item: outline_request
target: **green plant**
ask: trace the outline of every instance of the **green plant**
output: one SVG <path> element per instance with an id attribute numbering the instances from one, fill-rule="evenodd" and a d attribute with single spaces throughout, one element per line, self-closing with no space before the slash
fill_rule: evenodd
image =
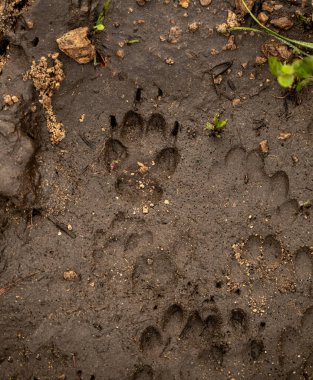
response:
<path id="1" fill-rule="evenodd" d="M 298 59 L 294 60 L 291 64 L 282 63 L 275 57 L 269 57 L 268 61 L 269 63 L 269 68 L 272 74 L 276 77 L 278 82 L 282 87 L 289 88 L 294 88 L 298 91 L 301 91 L 304 86 L 308 85 L 313 82 L 313 56 L 308 56 L 302 59 Z"/>
<path id="2" fill-rule="evenodd" d="M 138 39 L 127 39 L 129 40 L 125 40 L 125 43 L 128 45 L 137 44 L 135 43 L 140 43 L 140 40 Z"/>
<path id="3" fill-rule="evenodd" d="M 106 0 L 102 9 L 102 10 L 99 15 L 94 26 L 93 25 L 93 29 L 95 33 L 103 31 L 105 28 L 104 21 L 105 17 L 110 5 L 111 0 Z"/>
<path id="4" fill-rule="evenodd" d="M 205 130 L 209 130 L 209 136 L 220 138 L 223 136 L 221 135 L 224 129 L 228 122 L 228 119 L 220 120 L 220 115 L 221 114 L 217 113 L 213 116 L 212 122 L 207 122 L 205 125 Z"/>
<path id="5" fill-rule="evenodd" d="M 260 32 L 260 33 L 264 32 L 280 41 L 284 43 L 293 49 L 295 53 L 305 56 L 309 55 L 299 47 L 303 48 L 313 50 L 313 43 L 311 42 L 302 41 L 291 39 L 276 32 L 262 24 L 253 14 L 250 10 L 245 1 L 246 0 L 241 0 L 244 6 L 251 17 L 257 24 L 261 29 L 254 28 L 248 27 L 234 27 L 229 29 L 229 32 L 241 30 L 248 31 Z"/>

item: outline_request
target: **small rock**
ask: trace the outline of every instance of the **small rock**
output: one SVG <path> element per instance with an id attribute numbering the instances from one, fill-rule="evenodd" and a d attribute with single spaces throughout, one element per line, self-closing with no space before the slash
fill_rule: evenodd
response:
<path id="1" fill-rule="evenodd" d="M 289 139 L 292 135 L 291 133 L 287 132 L 281 132 L 279 135 L 278 139 L 281 140 L 283 140 L 284 141 Z"/>
<path id="2" fill-rule="evenodd" d="M 274 11 L 274 7 L 269 4 L 266 2 L 265 1 L 262 5 L 262 10 L 264 11 L 268 11 L 266 12 L 272 13 Z"/>
<path id="3" fill-rule="evenodd" d="M 219 51 L 217 49 L 213 48 L 212 48 L 210 52 L 211 55 L 214 56 L 218 55 L 219 53 Z"/>
<path id="4" fill-rule="evenodd" d="M 175 62 L 173 58 L 169 57 L 165 59 L 165 63 L 169 65 L 173 65 Z"/>
<path id="5" fill-rule="evenodd" d="M 91 42 L 88 37 L 88 27 L 81 27 L 72 30 L 66 33 L 62 36 L 56 40 L 60 50 L 80 64 L 84 64 L 88 63 L 94 59 L 96 55 L 96 51 L 95 47 Z"/>
<path id="6" fill-rule="evenodd" d="M 280 17 L 282 18 L 272 19 L 270 23 L 276 27 L 283 30 L 289 30 L 294 25 L 293 21 L 292 21 L 287 17 Z"/>
<path id="7" fill-rule="evenodd" d="M 239 10 L 241 15 L 244 16 L 247 14 L 248 14 L 248 12 L 243 4 L 241 0 L 235 0 L 235 5 L 238 10 Z M 249 9 L 252 10 L 252 8 L 256 0 L 246 0 L 246 3 Z"/>
<path id="8" fill-rule="evenodd" d="M 116 57 L 120 59 L 124 59 L 125 55 L 125 53 L 123 49 L 118 49 L 116 52 Z"/>
<path id="9" fill-rule="evenodd" d="M 179 40 L 181 36 L 182 32 L 181 28 L 178 27 L 178 26 L 174 26 L 170 28 L 167 39 L 168 42 L 174 44 L 178 43 Z"/>
<path id="10" fill-rule="evenodd" d="M 260 147 L 260 151 L 263 153 L 268 153 L 269 151 L 269 149 L 268 140 L 262 140 L 259 145 Z"/>
<path id="11" fill-rule="evenodd" d="M 269 19 L 269 18 L 265 12 L 261 12 L 257 15 L 259 16 L 257 17 L 259 21 L 263 24 L 265 24 Z"/>
<path id="12" fill-rule="evenodd" d="M 143 210 L 142 208 L 143 214 L 148 214 L 149 213 L 149 209 L 148 206 L 143 206 Z"/>
<path id="13" fill-rule="evenodd" d="M 33 29 L 34 25 L 34 22 L 32 20 L 28 19 L 27 18 L 26 23 L 28 29 Z"/>
<path id="14" fill-rule="evenodd" d="M 145 24 L 145 20 L 143 19 L 137 19 L 139 20 L 135 20 L 134 23 L 136 25 L 144 25 Z"/>
<path id="15" fill-rule="evenodd" d="M 287 45 L 284 44 L 274 40 L 269 40 L 262 45 L 261 50 L 264 55 L 268 58 L 268 57 L 272 56 L 285 60 L 289 59 L 291 57 L 292 53 L 289 49 Z"/>
<path id="16" fill-rule="evenodd" d="M 267 62 L 267 58 L 261 56 L 257 56 L 255 60 L 256 65 L 261 65 Z"/>
<path id="17" fill-rule="evenodd" d="M 196 32 L 199 28 L 201 24 L 200 22 L 194 22 L 190 24 L 189 23 L 188 28 L 189 32 L 193 32 L 192 33 Z"/>
<path id="18" fill-rule="evenodd" d="M 18 97 L 14 95 L 10 96 L 12 95 L 4 95 L 3 98 L 5 104 L 9 106 L 11 106 L 19 101 Z"/>
<path id="19" fill-rule="evenodd" d="M 281 4 L 274 4 L 273 7 L 275 11 L 277 11 L 283 8 L 283 5 Z"/>
<path id="20" fill-rule="evenodd" d="M 168 200 L 164 200 L 164 204 L 169 205 L 170 203 L 170 201 Z"/>
<path id="21" fill-rule="evenodd" d="M 138 167 L 139 167 L 138 171 L 142 174 L 144 174 L 148 172 L 149 171 L 149 167 L 144 164 L 140 162 L 137 162 Z"/>
<path id="22" fill-rule="evenodd" d="M 220 85 L 221 84 L 223 80 L 223 76 L 221 75 L 219 75 L 215 77 L 214 78 L 213 80 L 214 84 Z"/>
<path id="23" fill-rule="evenodd" d="M 190 0 L 179 0 L 179 5 L 183 8 L 188 8 L 189 6 L 189 4 Z"/>
<path id="24" fill-rule="evenodd" d="M 210 5 L 212 1 L 213 0 L 198 0 L 200 1 L 200 5 L 204 7 L 206 7 Z"/>
<path id="25" fill-rule="evenodd" d="M 290 157 L 292 157 L 292 160 L 295 164 L 299 162 L 299 159 L 297 155 L 294 154 Z"/>
<path id="26" fill-rule="evenodd" d="M 223 50 L 233 50 L 237 49 L 237 46 L 235 42 L 235 37 L 236 36 L 232 35 L 228 38 L 227 44 L 223 47 Z"/>
<path id="27" fill-rule="evenodd" d="M 72 225 L 70 224 L 68 224 L 67 229 L 70 231 L 74 230 L 73 229 Z"/>
<path id="28" fill-rule="evenodd" d="M 236 98 L 232 100 L 232 104 L 233 106 L 237 106 L 241 104 L 241 99 L 240 98 Z"/>
<path id="29" fill-rule="evenodd" d="M 68 281 L 72 281 L 76 279 L 78 276 L 76 272 L 72 271 L 65 271 L 63 274 L 63 278 Z"/>

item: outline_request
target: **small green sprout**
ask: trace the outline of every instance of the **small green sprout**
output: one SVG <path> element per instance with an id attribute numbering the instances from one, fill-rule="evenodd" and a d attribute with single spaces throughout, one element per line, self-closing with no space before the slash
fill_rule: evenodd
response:
<path id="1" fill-rule="evenodd" d="M 308 56 L 302 59 L 296 59 L 290 64 L 283 63 L 279 61 L 276 57 L 269 57 L 269 68 L 272 74 L 276 77 L 278 82 L 282 87 L 287 88 L 293 88 L 299 92 L 306 86 L 313 83 L 313 56 Z"/>
<path id="2" fill-rule="evenodd" d="M 129 40 L 125 40 L 125 43 L 128 45 L 137 44 L 135 43 L 140 43 L 140 40 L 138 39 L 131 39 Z"/>
<path id="3" fill-rule="evenodd" d="M 102 10 L 99 15 L 93 28 L 93 29 L 95 33 L 103 31 L 105 28 L 104 21 L 105 17 L 110 5 L 111 0 L 106 0 L 106 2 L 105 2 Z"/>
<path id="4" fill-rule="evenodd" d="M 205 130 L 209 130 L 209 136 L 220 138 L 222 137 L 222 133 L 224 129 L 228 122 L 228 119 L 220 120 L 220 115 L 221 114 L 217 113 L 214 115 L 214 119 L 213 117 L 212 122 L 207 122 L 205 125 Z"/>
<path id="5" fill-rule="evenodd" d="M 230 28 L 229 32 L 236 31 L 251 31 L 265 33 L 285 44 L 292 48 L 294 52 L 303 56 L 309 56 L 302 48 L 313 50 L 313 43 L 304 41 L 291 39 L 278 33 L 262 24 L 254 15 L 246 4 L 245 0 L 241 0 L 243 5 L 251 17 L 257 24 L 261 29 L 241 26 L 237 27 Z"/>

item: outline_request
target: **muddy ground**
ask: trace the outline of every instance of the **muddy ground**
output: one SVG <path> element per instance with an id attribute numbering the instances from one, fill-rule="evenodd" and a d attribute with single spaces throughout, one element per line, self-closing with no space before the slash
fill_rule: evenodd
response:
<path id="1" fill-rule="evenodd" d="M 39 0 L 28 3 L 24 1 L 9 2 L 13 6 L 1 18 L 1 60 L 6 61 L 0 79 L 0 194 L 0 379 L 168 380 L 269 379 L 313 379 L 313 250 L 311 209 L 302 206 L 313 199 L 313 150 L 312 87 L 304 90 L 298 99 L 282 90 L 268 71 L 267 64 L 258 65 L 254 63 L 267 36 L 242 32 L 235 35 L 236 50 L 222 50 L 229 39 L 215 32 L 215 26 L 226 20 L 228 10 L 235 10 L 234 1 L 214 0 L 208 8 L 193 0 L 185 10 L 175 1 L 152 0 L 141 7 L 133 0 L 113 0 L 105 21 L 106 30 L 92 37 L 99 53 L 106 58 L 106 63 L 80 65 L 63 53 L 59 56 L 66 77 L 52 97 L 57 119 L 63 123 L 67 136 L 57 145 L 51 144 L 43 110 L 31 81 L 22 79 L 33 60 L 59 51 L 55 39 L 77 26 L 92 26 L 102 5 L 96 1 Z M 282 6 L 268 17 L 289 16 L 295 26 L 285 34 L 312 41 L 312 30 L 304 30 L 294 13 L 302 9 L 299 1 L 279 1 Z M 229 121 L 221 139 L 209 137 L 203 126 L 218 112 Z M 231 63 L 220 84 L 213 84 L 211 68 L 226 61 Z M 269 152 L 260 153 L 259 143 L 268 140 Z M 10 104 L 4 104 L 3 95 L 16 96 Z M 279 139 L 281 132 L 292 133 L 288 139 Z M 187 27 L 194 22 L 200 23 L 193 32 Z M 134 39 L 141 42 L 128 45 L 123 42 Z"/>

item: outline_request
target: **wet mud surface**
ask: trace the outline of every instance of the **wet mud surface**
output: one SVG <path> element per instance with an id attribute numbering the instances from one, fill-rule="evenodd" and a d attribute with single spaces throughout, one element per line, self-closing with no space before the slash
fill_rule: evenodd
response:
<path id="1" fill-rule="evenodd" d="M 214 28 L 226 20 L 228 10 L 235 10 L 233 1 L 214 1 L 206 8 L 195 0 L 185 10 L 175 1 L 147 1 L 143 7 L 132 0 L 113 0 L 105 19 L 105 30 L 90 37 L 98 50 L 97 63 L 80 65 L 63 53 L 57 58 L 62 62 L 65 79 L 54 87 L 52 102 L 57 122 L 62 122 L 66 135 L 59 144 L 52 145 L 37 90 L 25 76 L 34 61 L 59 51 L 55 40 L 73 28 L 84 26 L 92 27 L 103 4 L 96 1 L 38 0 L 5 2 L 0 22 L 0 48 L 2 67 L 0 92 L 0 379 L 168 380 L 271 379 L 308 380 L 313 378 L 313 222 L 308 201 L 313 201 L 313 151 L 312 86 L 304 90 L 298 99 L 286 95 L 268 71 L 267 65 L 254 63 L 267 36 L 242 32 L 235 35 L 236 49 L 223 49 L 228 40 Z M 229 120 L 221 139 L 208 136 L 203 127 L 217 112 Z M 275 16 L 292 16 L 300 7 L 300 3 L 283 1 Z M 312 40 L 312 31 L 305 31 L 297 21 L 288 35 Z M 259 143 L 268 141 L 269 152 L 261 153 Z M 212 73 L 222 76 L 220 84 L 212 79 Z M 279 137 L 286 132 L 292 134 L 287 140 Z M 136 39 L 139 43 L 124 43 Z"/>

